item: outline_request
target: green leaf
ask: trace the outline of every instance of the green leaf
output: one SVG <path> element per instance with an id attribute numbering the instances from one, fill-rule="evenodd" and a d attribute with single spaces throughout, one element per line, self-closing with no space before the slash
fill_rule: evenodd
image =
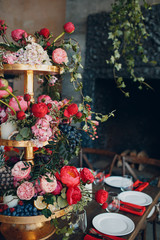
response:
<path id="1" fill-rule="evenodd" d="M 67 200 L 62 198 L 61 196 L 58 196 L 57 201 L 59 207 L 62 208 L 66 207 L 68 204 Z"/>
<path id="2" fill-rule="evenodd" d="M 23 138 L 19 133 L 16 137 L 16 141 L 22 141 L 23 139 Z"/>
<path id="3" fill-rule="evenodd" d="M 23 138 L 25 138 L 29 137 L 30 133 L 30 129 L 27 127 L 25 127 L 20 130 L 20 134 L 21 134 Z"/>

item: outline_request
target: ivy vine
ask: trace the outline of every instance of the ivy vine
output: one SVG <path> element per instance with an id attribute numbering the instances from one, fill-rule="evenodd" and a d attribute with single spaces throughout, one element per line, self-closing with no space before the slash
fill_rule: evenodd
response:
<path id="1" fill-rule="evenodd" d="M 109 64 L 113 65 L 113 72 L 114 78 L 118 88 L 124 93 L 126 97 L 129 97 L 129 93 L 126 89 L 126 83 L 123 76 L 124 76 L 123 72 L 127 70 L 130 77 L 133 81 L 138 83 L 138 88 L 141 90 L 144 84 L 147 87 L 152 88 L 145 81 L 144 76 L 137 76 L 135 72 L 135 56 L 139 56 L 142 62 L 147 63 L 148 59 L 143 46 L 144 41 L 148 38 L 149 34 L 147 33 L 144 21 L 145 20 L 142 12 L 140 4 L 140 0 L 116 0 L 112 5 L 112 10 L 110 14 L 110 22 L 108 40 L 109 38 L 112 42 L 111 55 L 109 60 L 105 61 Z M 143 7 L 148 10 L 152 8 L 147 4 L 146 0 L 143 0 Z"/>

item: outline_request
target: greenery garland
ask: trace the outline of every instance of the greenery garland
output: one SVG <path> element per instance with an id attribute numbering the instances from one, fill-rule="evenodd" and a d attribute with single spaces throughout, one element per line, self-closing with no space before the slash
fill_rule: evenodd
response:
<path id="1" fill-rule="evenodd" d="M 114 78 L 118 88 L 124 93 L 126 97 L 129 97 L 129 93 L 126 89 L 126 84 L 124 80 L 122 72 L 126 70 L 133 82 L 139 82 L 139 89 L 142 89 L 142 85 L 152 88 L 145 82 L 144 76 L 136 76 L 135 69 L 135 56 L 139 56 L 143 63 L 147 63 L 148 61 L 143 45 L 144 40 L 146 40 L 149 35 L 146 30 L 144 20 L 145 20 L 141 10 L 140 1 L 138 0 L 116 0 L 112 5 L 112 10 L 110 14 L 110 21 L 109 34 L 108 39 L 111 39 L 112 43 L 112 50 L 111 48 L 112 53 L 109 60 L 105 61 L 109 64 L 113 65 L 113 70 Z M 149 5 L 147 4 L 146 0 L 143 0 L 143 5 L 145 9 L 151 9 Z"/>

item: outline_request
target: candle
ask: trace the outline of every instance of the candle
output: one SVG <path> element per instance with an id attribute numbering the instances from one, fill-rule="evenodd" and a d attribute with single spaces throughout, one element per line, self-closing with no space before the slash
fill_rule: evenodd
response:
<path id="1" fill-rule="evenodd" d="M 8 122 L 4 122 L 6 123 L 2 123 L 1 126 L 1 139 L 8 139 L 8 138 L 13 131 L 15 131 L 17 126 L 16 127 L 16 123 Z"/>

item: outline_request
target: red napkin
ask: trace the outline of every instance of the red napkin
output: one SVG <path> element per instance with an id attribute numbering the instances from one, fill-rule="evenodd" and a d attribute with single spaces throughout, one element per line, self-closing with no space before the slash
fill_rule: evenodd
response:
<path id="1" fill-rule="evenodd" d="M 110 174 L 106 174 L 105 177 L 105 178 L 110 177 Z"/>
<path id="2" fill-rule="evenodd" d="M 105 238 L 107 240 L 111 239 L 114 240 L 125 240 L 125 239 L 120 237 L 108 235 L 106 234 L 104 234 L 100 232 L 94 228 L 92 228 L 89 230 L 89 234 L 87 234 L 84 238 L 84 240 L 93 240 Z M 93 236 L 94 234 L 95 236 L 95 237 Z M 90 234 L 92 235 L 89 235 Z"/>
<path id="3" fill-rule="evenodd" d="M 144 182 L 137 180 L 133 185 L 133 190 L 137 191 L 141 191 L 146 188 L 149 184 L 148 182 Z"/>
<path id="4" fill-rule="evenodd" d="M 146 209 L 144 206 L 141 206 L 134 204 L 126 202 L 120 201 L 120 209 L 121 211 L 125 211 L 136 215 L 142 216 L 144 213 Z"/>

